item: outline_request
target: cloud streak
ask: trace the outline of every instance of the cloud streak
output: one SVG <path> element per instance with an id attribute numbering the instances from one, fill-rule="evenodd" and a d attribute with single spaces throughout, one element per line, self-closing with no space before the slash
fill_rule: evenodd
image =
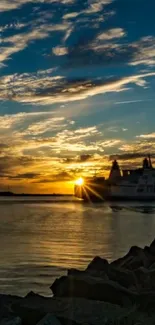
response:
<path id="1" fill-rule="evenodd" d="M 80 100 L 100 94 L 111 92 L 117 92 L 123 90 L 125 86 L 129 84 L 133 84 L 141 86 L 145 86 L 147 78 L 155 76 L 155 72 L 150 72 L 146 73 L 133 75 L 116 79 L 110 78 L 106 80 L 100 78 L 91 80 L 83 79 L 70 79 L 66 80 L 64 77 L 60 76 L 55 77 L 50 74 L 38 76 L 37 81 L 34 75 L 28 74 L 7 76 L 0 78 L 0 99 L 5 100 L 10 99 L 18 102 L 44 105 L 48 104 L 61 103 Z"/>

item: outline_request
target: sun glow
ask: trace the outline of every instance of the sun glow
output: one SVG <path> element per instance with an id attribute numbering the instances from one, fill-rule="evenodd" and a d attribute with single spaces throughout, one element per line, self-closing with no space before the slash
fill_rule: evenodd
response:
<path id="1" fill-rule="evenodd" d="M 77 185 L 82 186 L 84 183 L 84 179 L 82 178 L 80 178 L 76 180 L 75 183 Z"/>

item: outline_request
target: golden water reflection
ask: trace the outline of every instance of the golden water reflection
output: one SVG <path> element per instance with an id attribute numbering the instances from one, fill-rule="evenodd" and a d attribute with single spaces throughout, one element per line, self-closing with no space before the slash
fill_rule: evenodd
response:
<path id="1" fill-rule="evenodd" d="M 144 207 L 139 207 L 132 205 L 120 205 L 116 206 L 105 203 L 94 205 L 81 202 L 68 201 L 58 202 L 40 203 L 39 200 L 32 203 L 0 204 L 0 244 L 1 248 L 0 255 L 1 264 L 0 277 L 0 286 L 1 292 L 8 293 L 17 293 L 23 295 L 32 290 L 42 294 L 50 294 L 49 288 L 55 278 L 65 273 L 67 268 L 73 267 L 82 269 L 86 267 L 93 257 L 97 255 L 107 258 L 110 261 L 117 258 L 126 253 L 130 246 L 135 245 L 143 246 L 148 244 L 155 238 L 155 207 L 150 208 L 146 206 Z"/>

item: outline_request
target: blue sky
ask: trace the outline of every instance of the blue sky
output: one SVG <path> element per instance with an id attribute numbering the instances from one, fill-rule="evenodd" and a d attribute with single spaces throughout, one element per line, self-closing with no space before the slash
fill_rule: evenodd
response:
<path id="1" fill-rule="evenodd" d="M 142 157 L 146 154 L 151 153 L 154 159 L 155 153 L 155 127 L 154 123 L 155 115 L 154 109 L 155 97 L 155 26 L 154 18 L 155 6 L 155 0 L 35 0 L 1 0 L 0 5 L 0 161 L 1 189 L 6 189 L 9 185 L 16 192 L 63 192 L 71 192 L 73 185 L 73 180 L 79 176 L 96 173 L 107 175 L 112 158 L 117 156 L 122 167 L 140 165 Z"/>

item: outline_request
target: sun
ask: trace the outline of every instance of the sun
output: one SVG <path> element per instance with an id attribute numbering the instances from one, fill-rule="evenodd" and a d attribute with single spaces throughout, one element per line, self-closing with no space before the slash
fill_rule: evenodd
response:
<path id="1" fill-rule="evenodd" d="M 75 183 L 77 185 L 82 186 L 84 183 L 84 179 L 82 178 L 80 178 L 76 180 Z"/>

